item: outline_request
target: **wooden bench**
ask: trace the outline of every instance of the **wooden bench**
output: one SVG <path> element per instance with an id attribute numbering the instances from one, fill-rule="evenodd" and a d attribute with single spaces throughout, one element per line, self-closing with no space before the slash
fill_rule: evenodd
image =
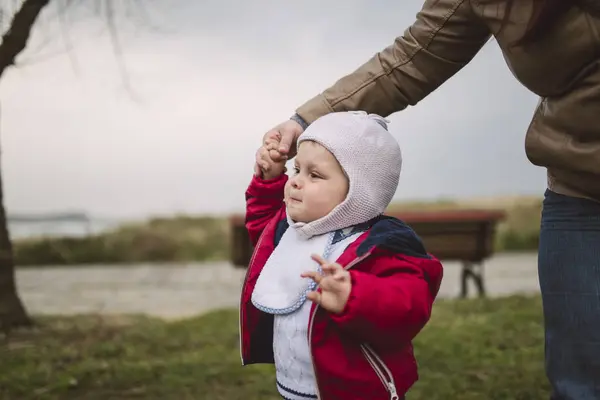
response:
<path id="1" fill-rule="evenodd" d="M 485 296 L 486 292 L 484 278 L 484 261 L 493 254 L 495 234 L 497 225 L 506 215 L 500 210 L 452 210 L 448 211 L 397 212 L 387 214 L 398 218 L 409 224 L 422 239 L 428 252 L 443 261 L 458 261 L 462 263 L 460 297 L 468 297 L 468 281 L 473 280 L 479 296 Z M 230 220 L 232 237 L 231 260 L 234 266 L 246 268 L 249 262 L 253 251 L 244 223 L 244 217 L 240 215 L 233 215 Z"/>

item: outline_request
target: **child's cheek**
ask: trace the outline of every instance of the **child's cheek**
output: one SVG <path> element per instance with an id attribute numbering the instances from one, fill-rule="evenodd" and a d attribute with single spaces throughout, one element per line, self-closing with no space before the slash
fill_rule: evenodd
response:
<path id="1" fill-rule="evenodd" d="M 284 202 L 288 202 L 287 201 L 289 197 L 289 192 L 291 185 L 289 180 L 288 180 L 285 185 L 284 188 Z"/>

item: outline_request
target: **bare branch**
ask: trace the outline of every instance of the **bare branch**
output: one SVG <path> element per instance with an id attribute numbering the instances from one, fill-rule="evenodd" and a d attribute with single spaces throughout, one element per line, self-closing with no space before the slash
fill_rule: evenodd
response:
<path id="1" fill-rule="evenodd" d="M 73 0 L 65 0 L 65 7 L 57 7 L 57 14 L 61 30 L 61 34 L 65 47 L 67 53 L 73 70 L 76 75 L 79 75 L 78 63 L 74 53 L 74 51 L 65 19 L 65 14 L 69 7 L 73 4 Z"/>
<path id="2" fill-rule="evenodd" d="M 10 27 L 2 38 L 2 44 L 0 47 L 0 79 L 8 67 L 14 64 L 16 56 L 25 49 L 33 27 L 42 9 L 47 6 L 50 0 L 24 0 L 20 9 L 15 14 Z"/>
<path id="3" fill-rule="evenodd" d="M 21 57 L 13 63 L 17 67 L 30 66 L 44 62 L 66 54 L 69 58 L 73 71 L 77 76 L 79 73 L 78 63 L 73 53 L 74 47 L 71 42 L 68 28 L 67 13 L 78 0 L 65 0 L 61 2 L 57 0 L 52 0 L 50 4 L 56 7 L 56 18 L 64 46 L 63 50 L 55 50 L 49 53 L 44 52 L 45 48 L 55 39 L 53 33 L 47 29 L 47 24 L 40 22 L 36 22 L 35 28 L 45 31 L 40 35 L 37 36 L 42 38 L 36 44 L 28 43 L 27 48 L 27 55 L 25 58 Z M 53 18 L 46 18 L 47 22 L 53 22 Z"/>
<path id="4" fill-rule="evenodd" d="M 77 76 L 80 72 L 80 65 L 74 53 L 75 47 L 70 29 L 72 21 L 70 17 L 73 12 L 78 20 L 87 17 L 80 13 L 84 10 L 90 11 L 93 17 L 98 17 L 104 21 L 99 33 L 107 33 L 115 56 L 119 75 L 124 89 L 130 98 L 137 101 L 130 79 L 126 65 L 124 48 L 120 30 L 125 21 L 130 22 L 136 29 L 141 27 L 146 31 L 150 30 L 164 34 L 164 29 L 160 28 L 153 24 L 148 7 L 157 5 L 154 0 L 3 0 L 0 10 L 0 30 L 4 24 L 9 26 L 0 43 L 0 79 L 5 70 L 11 65 L 15 65 L 17 56 L 27 47 L 27 55 L 25 61 L 21 56 L 18 61 L 19 65 L 29 65 L 39 63 L 66 53 L 69 58 L 72 68 Z M 35 22 L 38 16 L 43 8 L 50 3 L 57 8 L 56 13 L 46 14 L 44 20 L 52 25 L 58 24 L 58 32 L 53 29 L 48 30 L 48 24 Z M 57 34 L 62 38 L 61 50 L 43 51 Z M 34 26 L 38 29 L 43 29 L 36 37 L 35 44 L 31 45 L 28 40 Z M 13 21 L 2 23 L 11 17 Z"/>
<path id="5" fill-rule="evenodd" d="M 144 3 L 148 3 L 150 0 L 131 0 L 130 4 L 132 5 L 133 10 L 132 14 L 132 18 L 138 17 L 136 22 L 141 22 L 148 30 L 148 28 L 156 32 L 164 30 L 153 23 Z"/>
<path id="6" fill-rule="evenodd" d="M 113 0 L 104 0 L 107 24 L 113 48 L 125 90 L 130 95 L 133 100 L 138 99 L 131 86 L 126 66 L 124 62 L 123 54 L 117 28 L 115 22 L 115 15 L 113 7 Z"/>

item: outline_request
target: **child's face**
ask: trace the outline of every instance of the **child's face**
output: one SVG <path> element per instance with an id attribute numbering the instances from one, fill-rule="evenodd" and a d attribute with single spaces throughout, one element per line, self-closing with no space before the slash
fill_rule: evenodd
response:
<path id="1" fill-rule="evenodd" d="M 346 198 L 349 187 L 349 182 L 340 165 L 333 155 L 325 148 L 316 142 L 304 141 L 299 146 L 297 155 L 294 161 L 295 166 L 294 173 L 287 183 L 285 190 L 285 199 L 288 214 L 293 221 L 308 223 L 325 216 Z"/>

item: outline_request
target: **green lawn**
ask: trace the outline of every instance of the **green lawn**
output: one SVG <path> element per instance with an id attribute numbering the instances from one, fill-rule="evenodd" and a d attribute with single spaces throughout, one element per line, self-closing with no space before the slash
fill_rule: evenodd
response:
<path id="1" fill-rule="evenodd" d="M 161 399 L 262 400 L 277 399 L 271 366 L 240 367 L 237 312 L 233 310 L 224 310 L 193 319 L 171 322 L 141 317 L 110 317 L 82 316 L 70 318 L 38 317 L 39 327 L 32 331 L 16 332 L 0 340 L 0 399 Z M 409 399 L 448 400 L 492 399 L 523 400 L 548 399 L 549 387 L 543 372 L 543 337 L 540 299 L 536 297 L 512 297 L 498 300 L 475 300 L 441 301 L 435 306 L 433 319 L 416 341 L 415 346 L 420 368 L 421 379 L 409 393 Z"/>

